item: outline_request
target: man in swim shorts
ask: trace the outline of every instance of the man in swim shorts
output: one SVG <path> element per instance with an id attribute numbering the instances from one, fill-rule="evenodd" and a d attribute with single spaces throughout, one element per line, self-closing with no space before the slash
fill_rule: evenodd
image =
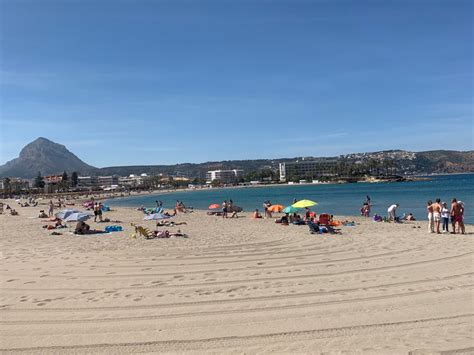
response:
<path id="1" fill-rule="evenodd" d="M 451 206 L 451 220 L 453 229 L 452 234 L 456 234 L 456 224 L 458 224 L 458 231 L 461 232 L 461 230 L 464 230 L 463 219 L 463 211 L 462 206 L 458 203 L 456 198 L 453 198 Z"/>
<path id="2" fill-rule="evenodd" d="M 436 233 L 438 234 L 442 233 L 440 232 L 441 212 L 441 208 L 442 208 L 441 204 L 441 200 L 438 198 L 434 204 L 432 205 L 433 211 L 433 220 L 435 225 Z"/>

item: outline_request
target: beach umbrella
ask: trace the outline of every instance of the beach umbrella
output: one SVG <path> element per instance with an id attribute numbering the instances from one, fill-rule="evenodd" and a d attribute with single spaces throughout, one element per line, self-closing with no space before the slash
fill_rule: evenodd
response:
<path id="1" fill-rule="evenodd" d="M 88 213 L 80 212 L 76 212 L 71 214 L 63 220 L 66 222 L 73 222 L 84 221 L 94 216 Z"/>
<path id="2" fill-rule="evenodd" d="M 212 204 L 210 205 L 209 205 L 208 209 L 219 209 L 220 207 L 220 205 L 218 204 Z"/>
<path id="3" fill-rule="evenodd" d="M 152 213 L 154 214 L 150 214 L 144 217 L 144 220 L 156 220 L 167 219 L 171 217 L 169 216 L 165 215 L 161 213 Z"/>
<path id="4" fill-rule="evenodd" d="M 62 220 L 64 220 L 69 216 L 75 213 L 79 213 L 80 212 L 79 210 L 71 209 L 65 209 L 60 211 L 55 214 L 56 218 L 58 218 Z"/>
<path id="5" fill-rule="evenodd" d="M 313 201 L 309 200 L 300 200 L 293 204 L 292 207 L 298 208 L 302 208 L 311 207 L 317 205 L 317 203 Z"/>
<path id="6" fill-rule="evenodd" d="M 288 206 L 282 210 L 284 211 L 282 212 L 289 214 L 298 212 L 298 208 L 296 208 L 292 206 Z"/>
<path id="7" fill-rule="evenodd" d="M 281 212 L 284 208 L 284 206 L 280 205 L 273 205 L 268 208 L 268 211 L 273 212 Z"/>

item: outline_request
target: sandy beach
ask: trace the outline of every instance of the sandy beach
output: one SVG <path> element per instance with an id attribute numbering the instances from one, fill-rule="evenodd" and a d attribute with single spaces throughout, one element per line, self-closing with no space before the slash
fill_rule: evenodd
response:
<path id="1" fill-rule="evenodd" d="M 74 236 L 69 229 L 58 230 L 63 235 L 55 236 L 40 226 L 47 224 L 37 217 L 40 208 L 17 208 L 20 216 L 0 215 L 2 253 L 0 307 L 0 352 L 5 353 L 152 353 L 157 352 L 224 353 L 407 354 L 474 353 L 473 226 L 467 226 L 467 235 L 428 234 L 426 221 L 400 224 L 378 223 L 355 217 L 356 227 L 342 227 L 342 235 L 311 235 L 306 226 L 281 226 L 270 220 L 254 220 L 244 213 L 237 219 L 224 219 L 207 215 L 201 211 L 178 215 L 174 221 L 188 224 L 163 229 L 184 231 L 189 238 L 152 239 L 132 238 L 131 221 L 154 229 L 154 221 L 143 221 L 143 213 L 122 207 L 106 213 L 104 217 L 122 221 L 123 232 L 85 236 Z M 115 223 L 91 223 L 92 228 L 102 228 Z"/>

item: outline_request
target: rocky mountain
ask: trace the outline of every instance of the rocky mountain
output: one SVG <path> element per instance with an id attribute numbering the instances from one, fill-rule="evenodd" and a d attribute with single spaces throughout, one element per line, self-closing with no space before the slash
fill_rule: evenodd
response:
<path id="1" fill-rule="evenodd" d="M 0 177 L 11 177 L 32 178 L 36 176 L 39 171 L 43 175 L 62 174 L 63 171 L 71 172 L 75 171 L 83 174 L 94 173 L 98 172 L 96 168 L 85 163 L 72 153 L 63 145 L 55 143 L 45 138 L 40 137 L 27 145 L 22 149 L 18 157 L 8 162 L 4 165 L 0 166 Z"/>

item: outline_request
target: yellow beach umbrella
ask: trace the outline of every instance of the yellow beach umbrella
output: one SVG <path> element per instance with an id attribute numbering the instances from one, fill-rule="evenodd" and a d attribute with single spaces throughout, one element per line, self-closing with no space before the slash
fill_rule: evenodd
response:
<path id="1" fill-rule="evenodd" d="M 317 203 L 313 201 L 309 200 L 300 200 L 293 204 L 292 207 L 297 208 L 302 208 L 311 207 L 317 205 Z"/>

